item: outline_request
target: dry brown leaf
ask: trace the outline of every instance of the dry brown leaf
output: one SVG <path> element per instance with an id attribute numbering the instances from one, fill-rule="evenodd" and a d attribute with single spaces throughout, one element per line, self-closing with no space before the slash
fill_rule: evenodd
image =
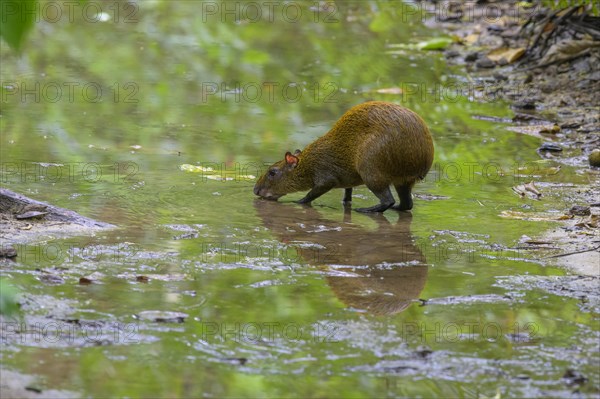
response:
<path id="1" fill-rule="evenodd" d="M 556 124 L 555 124 L 551 126 L 549 125 L 545 125 L 538 131 L 541 133 L 556 133 L 560 132 L 561 128 Z"/>
<path id="2" fill-rule="evenodd" d="M 599 215 L 590 215 L 590 216 L 578 223 L 574 226 L 580 227 L 584 227 L 592 229 L 595 229 L 599 227 L 600 217 Z"/>
<path id="3" fill-rule="evenodd" d="M 512 49 L 511 48 L 501 47 L 503 48 L 496 49 L 487 54 L 487 57 L 493 61 L 498 62 L 502 59 L 505 59 L 508 63 L 512 63 L 518 60 L 525 52 L 525 48 L 521 47 Z"/>
<path id="4" fill-rule="evenodd" d="M 529 198 L 538 200 L 542 195 L 542 194 L 535 186 L 533 181 L 531 181 L 531 182 L 513 187 L 512 188 L 513 191 L 523 198 L 527 195 L 528 195 Z"/>
<path id="5" fill-rule="evenodd" d="M 527 191 L 532 193 L 538 197 L 538 198 L 542 196 L 542 194 L 541 192 L 537 190 L 533 181 L 531 181 L 531 182 L 524 185 L 524 189 Z"/>

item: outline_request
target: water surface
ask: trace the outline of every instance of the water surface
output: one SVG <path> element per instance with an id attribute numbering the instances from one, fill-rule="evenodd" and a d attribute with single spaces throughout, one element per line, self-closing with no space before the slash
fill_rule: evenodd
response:
<path id="1" fill-rule="evenodd" d="M 565 166 L 558 175 L 539 175 L 550 163 L 538 164 L 539 139 L 518 134 L 480 116 L 511 117 L 507 105 L 500 101 L 474 102 L 468 78 L 446 65 L 441 53 L 387 54 L 391 43 L 414 43 L 441 34 L 404 15 L 401 2 L 288 3 L 302 15 L 262 12 L 260 19 L 235 1 L 231 15 L 224 12 L 225 2 L 172 1 L 166 2 L 114 3 L 106 22 L 92 22 L 80 15 L 54 23 L 40 19 L 20 58 L 2 46 L 1 150 L 2 186 L 119 226 L 115 231 L 21 246 L 16 263 L 2 263 L 2 276 L 23 293 L 24 320 L 3 322 L 2 367 L 40 376 L 39 387 L 71 390 L 90 396 L 283 397 L 420 397 L 543 396 L 598 394 L 598 316 L 578 300 L 515 286 L 512 280 L 530 275 L 555 276 L 566 274 L 517 246 L 522 235 L 535 236 L 552 224 L 501 217 L 503 211 L 559 212 L 567 200 L 551 196 L 540 202 L 515 196 L 510 187 L 536 178 L 548 184 L 586 181 Z M 254 177 L 289 150 L 300 149 L 327 131 L 349 107 L 367 100 L 387 100 L 408 106 L 422 115 L 431 128 L 436 148 L 435 164 L 426 179 L 415 187 L 415 207 L 411 213 L 388 212 L 373 216 L 343 211 L 341 190 L 330 191 L 307 208 L 290 203 L 305 193 L 289 195 L 274 203 L 257 200 L 252 193 Z M 184 323 L 161 323 L 139 316 L 153 310 L 186 313 Z M 376 198 L 364 186 L 354 190 L 353 207 L 371 206 Z M 589 379 L 582 387 L 562 378 L 570 368 Z M 213 169 L 190 172 L 182 164 Z M 91 285 L 79 285 L 80 276 L 94 280 Z M 470 89 L 457 95 L 455 87 Z"/>

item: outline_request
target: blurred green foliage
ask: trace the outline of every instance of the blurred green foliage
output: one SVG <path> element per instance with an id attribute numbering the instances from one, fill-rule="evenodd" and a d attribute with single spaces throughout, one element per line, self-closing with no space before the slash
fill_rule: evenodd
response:
<path id="1" fill-rule="evenodd" d="M 3 0 L 0 6 L 0 37 L 16 51 L 20 52 L 27 35 L 34 25 L 36 17 L 37 0 Z"/>
<path id="2" fill-rule="evenodd" d="M 16 300 L 17 290 L 13 286 L 8 284 L 2 279 L 0 279 L 0 315 L 8 316 L 12 316 L 18 312 L 18 304 Z"/>

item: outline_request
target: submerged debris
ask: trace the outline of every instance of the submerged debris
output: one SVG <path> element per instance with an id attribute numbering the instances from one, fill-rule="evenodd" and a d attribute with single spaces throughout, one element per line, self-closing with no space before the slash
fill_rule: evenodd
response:
<path id="1" fill-rule="evenodd" d="M 591 211 L 589 206 L 585 206 L 575 205 L 569 209 L 569 214 L 577 216 L 586 216 L 591 215 Z"/>
<path id="2" fill-rule="evenodd" d="M 188 316 L 187 314 L 179 312 L 169 311 L 161 311 L 151 310 L 149 311 L 143 311 L 134 316 L 139 319 L 146 320 L 154 322 L 163 323 L 183 323 Z"/>

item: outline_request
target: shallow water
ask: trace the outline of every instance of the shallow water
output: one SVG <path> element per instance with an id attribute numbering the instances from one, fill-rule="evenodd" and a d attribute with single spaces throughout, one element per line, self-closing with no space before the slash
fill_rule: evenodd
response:
<path id="1" fill-rule="evenodd" d="M 313 3 L 290 3 L 287 14 L 264 14 L 255 21 L 243 4 L 227 15 L 224 3 L 179 1 L 112 4 L 123 13 L 103 23 L 76 16 L 73 23 L 38 21 L 21 58 L 2 47 L 1 157 L 3 186 L 119 227 L 93 236 L 17 245 L 18 261 L 1 263 L 2 277 L 22 291 L 23 320 L 2 320 L 2 367 L 40 376 L 39 388 L 72 390 L 89 396 L 420 397 L 538 396 L 599 395 L 598 310 L 581 299 L 560 296 L 520 283 L 522 277 L 565 275 L 518 244 L 523 235 L 534 237 L 553 224 L 502 217 L 504 211 L 559 214 L 569 200 L 552 194 L 541 201 L 517 198 L 510 187 L 527 182 L 586 184 L 586 177 L 565 166 L 556 174 L 546 173 L 553 161 L 538 162 L 539 139 L 507 130 L 505 124 L 487 121 L 481 116 L 510 117 L 507 105 L 499 101 L 472 102 L 478 86 L 447 66 L 439 53 L 386 54 L 389 44 L 415 42 L 439 35 L 403 13 L 401 3 L 357 2 L 318 8 Z M 308 208 L 291 203 L 305 193 L 290 194 L 276 203 L 256 199 L 252 192 L 254 177 L 289 150 L 301 148 L 322 134 L 351 106 L 372 99 L 392 101 L 410 107 L 422 115 L 431 128 L 436 147 L 435 163 L 425 181 L 416 185 L 414 211 L 372 216 L 343 211 L 341 189 L 328 193 Z M 364 186 L 354 190 L 353 207 L 373 205 L 375 198 Z M 145 311 L 180 312 L 186 315 L 166 323 L 153 320 Z M 588 378 L 582 385 L 564 377 L 570 368 Z M 213 171 L 191 172 L 181 165 L 200 165 Z M 93 284 L 80 284 L 80 276 L 91 279 Z"/>

